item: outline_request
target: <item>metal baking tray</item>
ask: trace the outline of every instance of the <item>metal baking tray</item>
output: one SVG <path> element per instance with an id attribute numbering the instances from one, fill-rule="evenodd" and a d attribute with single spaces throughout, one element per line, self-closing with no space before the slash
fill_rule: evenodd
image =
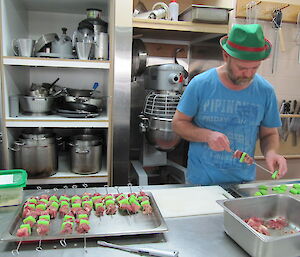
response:
<path id="1" fill-rule="evenodd" d="M 294 181 L 288 180 L 283 180 L 279 182 L 280 181 L 276 181 L 272 180 L 274 181 L 263 181 L 252 183 L 248 183 L 244 184 L 234 185 L 228 188 L 241 197 L 245 197 L 254 196 L 254 195 L 258 190 L 259 192 L 259 187 L 260 185 L 264 185 L 268 187 L 268 190 L 267 190 L 269 194 L 277 194 L 275 190 L 274 192 L 271 188 L 282 185 L 286 185 L 288 187 L 287 188 L 286 192 L 279 194 L 288 195 L 295 198 L 296 199 L 300 200 L 300 195 L 295 195 L 289 192 L 291 188 L 292 188 L 294 184 L 300 184 L 299 180 Z"/>
<path id="2" fill-rule="evenodd" d="M 153 214 L 145 215 L 140 212 L 135 214 L 127 215 L 122 215 L 119 211 L 114 215 L 108 215 L 104 214 L 104 216 L 98 217 L 92 212 L 89 219 L 91 228 L 89 233 L 83 234 L 76 233 L 75 227 L 72 234 L 66 235 L 59 234 L 61 228 L 62 218 L 58 216 L 50 221 L 50 230 L 48 235 L 42 237 L 38 235 L 34 228 L 30 237 L 23 238 L 17 237 L 16 234 L 17 230 L 22 223 L 22 216 L 23 204 L 19 209 L 16 216 L 6 232 L 1 235 L 1 240 L 6 241 L 18 241 L 23 240 L 28 242 L 32 241 L 47 240 L 65 239 L 86 238 L 93 238 L 115 236 L 162 233 L 168 231 L 167 226 L 155 201 L 152 194 L 150 192 L 146 192 L 150 199 L 150 203 L 153 209 Z M 32 196 L 36 196 L 34 193 Z"/>
<path id="3" fill-rule="evenodd" d="M 288 226 L 284 229 L 300 231 L 300 201 L 299 201 L 292 197 L 284 195 L 269 195 L 263 196 L 222 200 L 217 201 L 224 209 L 224 231 L 247 252 L 252 256 L 261 257 L 279 257 L 300 256 L 300 232 L 296 232 L 295 234 L 285 234 L 284 231 L 273 231 L 270 236 L 263 235 L 255 230 L 246 223 L 244 219 L 255 216 L 265 219 L 272 219 L 280 217 L 285 217 L 288 222 Z"/>
<path id="4" fill-rule="evenodd" d="M 203 23 L 225 24 L 227 24 L 229 20 L 229 11 L 234 10 L 231 8 L 226 8 L 210 6 L 192 4 L 191 6 L 182 12 L 179 16 L 179 20 L 185 21 L 189 21 Z"/>

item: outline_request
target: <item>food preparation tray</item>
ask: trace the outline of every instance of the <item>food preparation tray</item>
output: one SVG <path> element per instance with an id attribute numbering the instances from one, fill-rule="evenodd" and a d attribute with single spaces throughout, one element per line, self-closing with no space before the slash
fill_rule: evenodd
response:
<path id="1" fill-rule="evenodd" d="M 179 16 L 179 20 L 186 21 L 199 22 L 208 23 L 223 24 L 227 24 L 229 20 L 229 11 L 233 10 L 231 9 L 233 8 L 226 8 L 210 6 L 192 4 L 191 6 L 182 12 Z"/>
<path id="2" fill-rule="evenodd" d="M 222 200 L 217 201 L 224 209 L 224 231 L 243 248 L 247 252 L 252 256 L 259 257 L 279 257 L 300 256 L 300 202 L 291 196 L 281 195 L 269 195 L 263 196 Z M 259 217 L 265 219 L 274 219 L 280 217 L 284 217 L 288 223 L 284 230 L 275 230 L 270 233 L 270 236 L 264 235 L 258 232 L 247 224 L 244 220 L 251 217 Z M 286 231 L 288 231 L 295 231 L 294 235 Z"/>
<path id="3" fill-rule="evenodd" d="M 293 181 L 289 180 L 284 180 L 280 181 L 263 181 L 259 182 L 234 185 L 228 188 L 231 190 L 239 196 L 241 197 L 245 197 L 254 196 L 256 192 L 260 191 L 260 187 L 262 186 L 266 186 L 267 188 L 266 192 L 268 195 L 273 194 L 279 194 L 288 195 L 293 197 L 296 199 L 300 200 L 300 194 L 293 194 L 289 191 L 293 188 L 294 185 L 299 185 L 300 187 L 300 181 L 298 180 Z M 285 192 L 279 192 L 272 189 L 274 188 L 282 186 L 283 185 L 287 186 Z"/>
<path id="4" fill-rule="evenodd" d="M 96 217 L 94 209 L 91 213 L 89 219 L 91 228 L 87 234 L 80 234 L 74 229 L 72 234 L 68 234 L 66 235 L 60 234 L 62 219 L 58 214 L 56 218 L 50 220 L 50 230 L 48 235 L 42 237 L 38 235 L 34 229 L 29 237 L 23 238 L 17 237 L 16 233 L 21 224 L 23 219 L 22 216 L 23 206 L 20 207 L 16 216 L 6 232 L 1 235 L 1 240 L 8 241 L 31 241 L 48 240 L 80 238 L 93 238 L 115 236 L 162 233 L 167 231 L 167 226 L 155 201 L 151 193 L 150 192 L 146 192 L 150 199 L 150 203 L 152 207 L 153 211 L 151 214 L 146 215 L 141 212 L 134 214 L 121 214 L 118 210 L 115 215 L 105 215 L 100 217 Z"/>

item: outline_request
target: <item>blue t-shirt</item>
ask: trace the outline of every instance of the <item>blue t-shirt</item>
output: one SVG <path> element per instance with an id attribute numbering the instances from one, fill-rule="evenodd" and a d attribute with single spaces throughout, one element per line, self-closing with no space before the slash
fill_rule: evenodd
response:
<path id="1" fill-rule="evenodd" d="M 229 89 L 223 85 L 218 76 L 216 67 L 196 76 L 191 80 L 184 93 L 177 107 L 179 111 L 193 118 L 193 123 L 199 127 L 204 128 L 223 133 L 229 138 L 231 149 L 246 152 L 251 156 L 254 155 L 256 143 L 260 126 L 269 127 L 281 127 L 281 122 L 278 109 L 277 100 L 272 85 L 258 74 L 256 74 L 252 82 L 247 88 L 238 91 Z M 227 183 L 238 183 L 255 180 L 255 165 L 249 165 L 245 163 L 240 163 L 238 159 L 232 157 L 233 154 L 225 151 L 214 151 L 210 149 L 207 143 L 201 142 L 190 142 L 189 147 L 187 177 L 188 182 L 195 184 L 208 185 Z"/>

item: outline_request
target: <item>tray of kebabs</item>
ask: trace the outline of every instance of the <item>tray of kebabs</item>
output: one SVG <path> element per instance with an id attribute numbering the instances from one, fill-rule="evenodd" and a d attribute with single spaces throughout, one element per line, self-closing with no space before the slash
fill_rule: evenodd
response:
<path id="1" fill-rule="evenodd" d="M 149 192 L 140 191 L 127 193 L 109 194 L 93 193 L 85 192 L 81 194 L 55 194 L 49 195 L 45 194 L 35 195 L 31 195 L 24 201 L 12 223 L 9 227 L 8 231 L 1 236 L 1 240 L 10 241 L 29 241 L 48 240 L 78 238 L 86 238 L 129 235 L 161 233 L 167 231 L 167 226 L 151 193 Z"/>

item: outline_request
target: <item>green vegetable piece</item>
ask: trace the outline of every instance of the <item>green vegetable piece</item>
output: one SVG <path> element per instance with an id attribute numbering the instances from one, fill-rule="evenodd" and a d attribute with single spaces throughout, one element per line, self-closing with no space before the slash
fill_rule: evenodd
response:
<path id="1" fill-rule="evenodd" d="M 61 207 L 65 205 L 70 206 L 69 202 L 65 201 L 61 201 L 60 204 Z"/>
<path id="2" fill-rule="evenodd" d="M 24 220 L 23 218 L 23 223 L 25 223 L 25 224 L 29 221 L 33 221 L 31 222 L 36 223 L 36 219 L 32 216 L 30 216 L 26 217 Z"/>
<path id="3" fill-rule="evenodd" d="M 273 178 L 271 179 L 276 179 L 279 172 L 279 170 L 275 170 L 271 177 Z"/>
<path id="4" fill-rule="evenodd" d="M 51 206 L 55 207 L 57 210 L 59 208 L 59 204 L 56 202 L 54 200 L 51 204 Z"/>
<path id="5" fill-rule="evenodd" d="M 49 201 L 52 201 L 59 202 L 59 201 L 56 195 L 52 195 L 49 199 Z"/>
<path id="6" fill-rule="evenodd" d="M 109 199 L 110 200 L 106 200 L 105 203 L 106 207 L 107 206 L 111 204 L 112 204 L 116 203 L 114 201 Z"/>
<path id="7" fill-rule="evenodd" d="M 102 203 L 96 203 L 95 206 L 96 210 L 98 207 L 104 207 L 104 204 Z"/>
<path id="8" fill-rule="evenodd" d="M 59 201 L 59 202 L 64 201 L 70 202 L 70 198 L 65 196 L 60 196 Z"/>
<path id="9" fill-rule="evenodd" d="M 90 200 L 88 201 L 84 201 L 83 200 L 82 205 L 83 207 L 86 203 L 87 204 L 92 207 L 93 206 L 93 202 Z"/>
<path id="10" fill-rule="evenodd" d="M 259 185 L 258 188 L 260 190 L 268 190 L 268 186 L 264 185 Z"/>
<path id="11" fill-rule="evenodd" d="M 142 206 L 146 205 L 150 205 L 150 204 L 149 200 L 146 200 L 142 202 L 141 203 Z"/>
<path id="12" fill-rule="evenodd" d="M 86 214 L 79 214 L 78 217 L 80 219 L 88 218 L 88 215 Z"/>
<path id="13" fill-rule="evenodd" d="M 255 192 L 254 196 L 262 196 L 262 193 L 260 191 L 256 191 L 258 192 Z"/>
<path id="14" fill-rule="evenodd" d="M 36 210 L 37 209 L 45 210 L 46 209 L 46 205 L 42 204 L 40 204 L 36 206 Z"/>
<path id="15" fill-rule="evenodd" d="M 106 195 L 104 199 L 106 200 L 111 199 L 113 199 L 113 196 L 112 195 L 108 195 L 107 196 Z"/>
<path id="16" fill-rule="evenodd" d="M 261 189 L 261 190 L 258 191 L 263 195 L 268 195 L 268 191 L 266 190 Z"/>
<path id="17" fill-rule="evenodd" d="M 247 153 L 243 152 L 241 157 L 239 161 L 239 162 L 243 163 L 241 162 L 244 162 L 245 156 L 246 158 Z"/>
<path id="18" fill-rule="evenodd" d="M 100 196 L 96 196 L 92 197 L 92 200 L 93 202 L 99 199 L 102 199 L 104 197 Z"/>
<path id="19" fill-rule="evenodd" d="M 65 221 L 69 219 L 74 220 L 76 219 L 72 216 L 70 215 L 65 215 L 63 219 L 63 221 Z"/>
<path id="20" fill-rule="evenodd" d="M 49 226 L 50 224 L 51 223 L 47 220 L 38 220 L 37 223 L 40 224 Z"/>
<path id="21" fill-rule="evenodd" d="M 123 199 L 118 202 L 121 204 L 125 204 L 129 205 L 129 202 L 127 198 L 125 199 Z"/>
<path id="22" fill-rule="evenodd" d="M 295 194 L 293 195 L 298 194 L 298 190 L 294 188 L 291 188 L 290 191 L 290 193 Z"/>
<path id="23" fill-rule="evenodd" d="M 300 189 L 300 184 L 295 184 L 294 183 L 293 188 L 298 189 Z"/>
<path id="24" fill-rule="evenodd" d="M 33 209 L 36 209 L 36 206 L 33 204 L 27 204 L 27 206 Z"/>
<path id="25" fill-rule="evenodd" d="M 118 202 L 120 198 L 125 197 L 126 199 L 126 195 L 124 194 L 120 194 L 116 199 Z"/>
<path id="26" fill-rule="evenodd" d="M 44 219 L 50 221 L 50 215 L 43 215 L 39 216 L 39 219 Z"/>
<path id="27" fill-rule="evenodd" d="M 71 198 L 71 201 L 73 204 L 75 200 L 80 200 L 82 199 L 78 196 L 74 196 Z"/>
<path id="28" fill-rule="evenodd" d="M 284 190 L 278 189 L 280 190 L 274 191 L 279 194 L 284 194 L 285 192 L 285 190 Z"/>
<path id="29" fill-rule="evenodd" d="M 287 185 L 283 184 L 282 183 L 279 187 L 283 190 L 286 191 L 288 187 Z"/>
<path id="30" fill-rule="evenodd" d="M 74 222 L 73 224 L 73 222 L 66 221 L 62 223 L 61 227 L 62 231 L 66 225 L 67 224 L 71 224 L 73 229 Z"/>
<path id="31" fill-rule="evenodd" d="M 29 234 L 31 234 L 31 229 L 30 224 L 22 224 L 21 223 L 20 228 L 27 228 Z"/>
<path id="32" fill-rule="evenodd" d="M 84 219 L 80 219 L 79 224 L 83 224 L 84 223 L 89 225 L 91 223 L 89 221 Z"/>
<path id="33" fill-rule="evenodd" d="M 48 204 L 48 200 L 44 199 L 39 199 L 39 201 L 41 201 L 45 203 L 46 204 Z"/>
<path id="34" fill-rule="evenodd" d="M 86 201 L 90 199 L 90 196 L 89 195 L 85 195 L 80 198 L 85 201 Z"/>
<path id="35" fill-rule="evenodd" d="M 277 191 L 280 190 L 280 187 L 278 186 L 272 188 L 273 191 Z"/>
<path id="36" fill-rule="evenodd" d="M 29 198 L 29 200 L 28 198 L 26 202 L 33 203 L 31 204 L 36 204 L 37 202 L 37 200 L 33 198 Z"/>
<path id="37" fill-rule="evenodd" d="M 73 203 L 72 206 L 72 208 L 81 207 L 81 204 L 79 203 Z"/>

